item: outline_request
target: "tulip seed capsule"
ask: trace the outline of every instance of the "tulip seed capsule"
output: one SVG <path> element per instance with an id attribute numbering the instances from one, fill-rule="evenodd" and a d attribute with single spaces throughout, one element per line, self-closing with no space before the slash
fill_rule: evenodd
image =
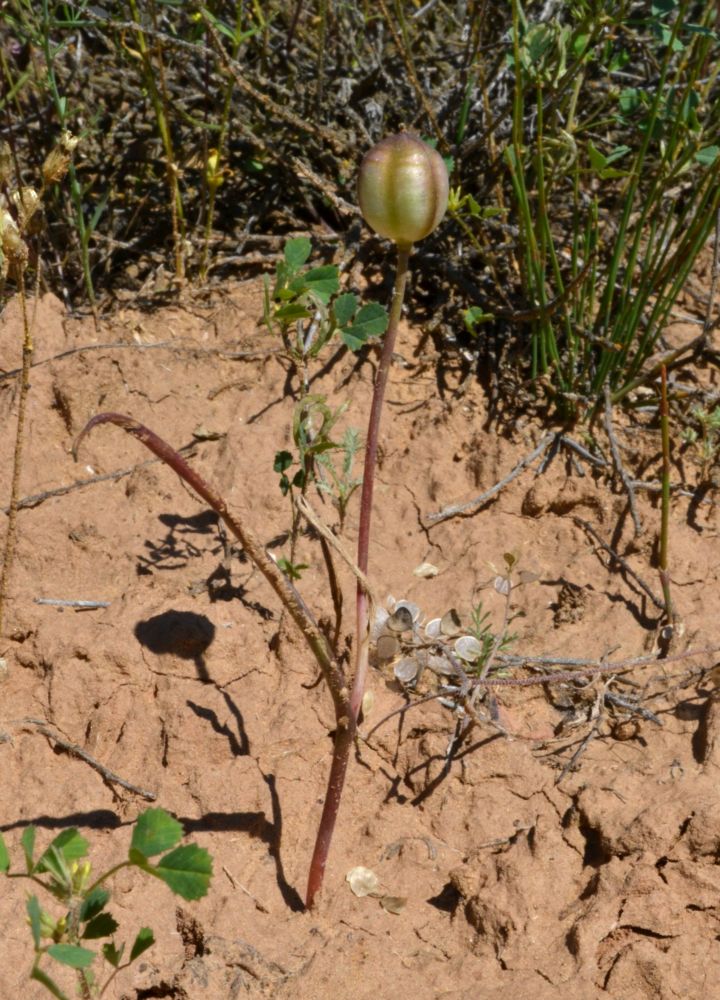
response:
<path id="1" fill-rule="evenodd" d="M 429 235 L 438 225 L 446 212 L 449 190 L 448 174 L 444 161 L 437 151 L 415 136 L 405 133 L 401 133 L 384 138 L 366 154 L 360 167 L 358 187 L 359 204 L 365 221 L 378 235 L 393 240 L 400 249 L 409 249 L 413 244 Z"/>

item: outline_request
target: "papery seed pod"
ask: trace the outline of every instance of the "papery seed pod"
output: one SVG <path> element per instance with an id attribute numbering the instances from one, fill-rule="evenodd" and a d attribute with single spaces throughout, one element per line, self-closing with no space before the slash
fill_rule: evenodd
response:
<path id="1" fill-rule="evenodd" d="M 359 203 L 365 221 L 381 236 L 391 239 L 402 249 L 409 249 L 412 244 L 428 236 L 437 226 L 443 217 L 447 207 L 449 184 L 447 169 L 440 154 L 417 137 L 404 133 L 384 138 L 365 155 L 360 168 L 358 186 Z"/>
<path id="2" fill-rule="evenodd" d="M 25 271 L 29 257 L 29 253 L 27 245 L 20 235 L 15 221 L 7 210 L 1 210 L 0 215 L 0 277 L 5 278 L 10 270 L 15 274 Z"/>
<path id="3" fill-rule="evenodd" d="M 482 645 L 476 637 L 466 635 L 457 639 L 454 645 L 456 655 L 466 662 L 473 663 L 482 655 L 483 649 Z"/>
<path id="4" fill-rule="evenodd" d="M 396 679 L 403 684 L 410 684 L 415 681 L 418 673 L 418 664 L 414 659 L 408 658 L 402 658 L 394 667 L 393 672 Z"/>
<path id="5" fill-rule="evenodd" d="M 0 186 L 4 186 L 8 185 L 13 175 L 13 163 L 11 149 L 7 141 L 0 144 Z"/>
<path id="6" fill-rule="evenodd" d="M 27 231 L 30 222 L 40 206 L 40 199 L 37 193 L 33 188 L 28 187 L 24 187 L 19 191 L 12 193 L 12 201 L 16 211 L 19 227 L 21 231 Z"/>
<path id="7" fill-rule="evenodd" d="M 63 179 L 69 166 L 70 158 L 68 154 L 56 147 L 49 153 L 44 162 L 42 168 L 42 175 L 43 185 L 46 187 Z"/>

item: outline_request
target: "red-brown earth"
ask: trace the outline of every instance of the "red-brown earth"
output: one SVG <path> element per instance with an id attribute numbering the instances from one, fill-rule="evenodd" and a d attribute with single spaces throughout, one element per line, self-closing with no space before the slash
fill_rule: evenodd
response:
<path id="1" fill-rule="evenodd" d="M 375 999 L 402 993 L 420 998 L 686 998 L 712 997 L 720 979 L 720 712 L 713 669 L 719 654 L 656 661 L 622 676 L 495 690 L 501 727 L 476 725 L 446 770 L 445 755 L 457 723 L 451 711 L 432 700 L 390 720 L 359 746 L 351 765 L 320 905 L 302 913 L 302 899 L 330 761 L 333 707 L 304 643 L 281 614 L 270 587 L 237 551 L 229 554 L 215 520 L 173 474 L 114 426 L 96 429 L 73 462 L 72 440 L 93 413 L 115 409 L 145 422 L 177 447 L 196 441 L 192 461 L 278 555 L 287 555 L 291 509 L 272 466 L 276 451 L 291 447 L 292 380 L 268 333 L 258 326 L 262 288 L 256 280 L 230 289 L 221 298 L 145 313 L 128 308 L 100 324 L 68 316 L 51 294 L 40 299 L 34 316 L 35 360 L 29 402 L 20 496 L 29 497 L 126 469 L 125 473 L 37 500 L 19 512 L 17 552 L 6 605 L 0 721 L 0 827 L 15 861 L 23 828 L 33 822 L 41 845 L 71 825 L 88 837 L 96 872 L 126 856 L 132 821 L 148 804 L 39 732 L 35 719 L 127 781 L 150 791 L 214 857 L 214 878 L 206 898 L 179 906 L 165 885 L 128 871 L 113 883 L 112 909 L 126 941 L 145 923 L 154 929 L 158 942 L 104 994 L 114 1000 L 159 997 L 218 1000 L 244 996 Z M 454 501 L 471 499 L 504 477 L 549 431 L 529 415 L 489 427 L 483 388 L 446 360 L 441 374 L 418 330 L 402 326 L 383 425 L 370 563 L 375 591 L 417 602 L 427 619 L 455 607 L 466 618 L 480 599 L 500 629 L 505 603 L 491 584 L 508 551 L 539 578 L 512 590 L 513 654 L 621 660 L 651 655 L 661 614 L 632 576 L 607 555 L 577 519 L 586 521 L 658 595 L 656 549 L 660 513 L 657 494 L 637 492 L 643 531 L 636 539 L 622 486 L 563 450 L 539 475 L 536 462 L 476 513 L 428 527 L 427 515 Z M 718 510 L 709 491 L 699 504 L 680 494 L 672 500 L 670 580 L 683 625 L 672 652 L 720 646 Z M 26 977 L 33 961 L 23 882 L 12 881 L 0 893 L 0 998 L 10 1000 L 48 995 Z M 365 431 L 374 363 L 329 353 L 312 390 L 349 405 L 344 421 Z M 657 422 L 620 423 L 617 438 L 629 470 L 649 481 L 658 477 L 660 444 Z M 317 544 L 305 533 L 298 543 L 302 594 L 319 615 L 331 616 L 332 606 Z M 2 376 L 0 466 L 9 497 L 19 382 Z M 344 875 L 357 864 L 373 869 L 388 894 L 408 898 L 399 915 L 352 894 Z M 368 684 L 375 698 L 362 732 L 406 700 L 389 669 L 374 669 Z M 0 369 L 18 368 L 21 342 L 20 310 L 13 300 L 0 319 Z M 44 598 L 108 601 L 106 609 L 79 611 L 35 603 Z M 691 450 L 677 450 L 672 479 L 696 485 Z M 345 596 L 343 633 L 353 631 L 354 581 L 341 570 Z M 607 703 L 606 692 L 638 701 L 658 722 Z M 358 496 L 352 498 L 342 540 L 353 552 Z M 314 506 L 336 528 L 336 509 L 315 496 Z M 423 562 L 438 567 L 434 578 L 412 572 Z M 507 675 L 531 677 L 530 668 L 513 667 Z M 61 356 L 72 348 L 114 345 Z M 55 968 L 71 996 L 73 981 Z"/>

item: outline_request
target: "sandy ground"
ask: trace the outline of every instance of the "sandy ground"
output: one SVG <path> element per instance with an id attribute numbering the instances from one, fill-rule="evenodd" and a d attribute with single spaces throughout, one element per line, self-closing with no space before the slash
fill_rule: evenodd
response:
<path id="1" fill-rule="evenodd" d="M 287 555 L 291 513 L 272 468 L 275 452 L 290 447 L 294 381 L 258 322 L 261 286 L 252 282 L 231 288 L 223 298 L 145 314 L 128 309 L 100 325 L 67 316 L 52 295 L 36 304 L 36 360 L 54 359 L 33 369 L 21 497 L 30 497 L 90 479 L 89 484 L 39 499 L 19 512 L 17 556 L 6 614 L 0 722 L 0 827 L 15 859 L 24 827 L 35 823 L 40 844 L 73 825 L 89 838 L 96 870 L 125 856 L 132 822 L 147 803 L 42 735 L 28 719 L 36 719 L 117 774 L 154 795 L 214 857 L 214 878 L 207 898 L 180 906 L 164 885 L 124 872 L 114 882 L 113 908 L 124 941 L 148 923 L 159 941 L 104 994 L 111 998 L 382 998 L 402 994 L 424 998 L 697 998 L 714 996 L 720 977 L 720 712 L 713 670 L 718 654 L 656 662 L 613 677 L 494 690 L 500 726 L 476 725 L 448 766 L 445 757 L 457 723 L 451 711 L 433 700 L 392 718 L 359 747 L 351 766 L 320 905 L 308 914 L 301 903 L 330 760 L 332 703 L 300 638 L 281 616 L 274 594 L 238 551 L 227 548 L 214 517 L 166 470 L 116 427 L 97 428 L 73 462 L 71 441 L 93 413 L 115 409 L 145 422 L 176 446 L 196 443 L 192 463 L 219 487 L 277 555 Z M 589 523 L 657 595 L 658 504 L 652 493 L 637 494 L 643 532 L 636 539 L 623 492 L 603 473 L 563 451 L 538 475 L 537 462 L 476 513 L 428 527 L 427 515 L 451 502 L 471 499 L 504 477 L 548 432 L 529 417 L 489 423 L 484 390 L 452 365 L 441 371 L 416 329 L 402 328 L 384 421 L 370 573 L 377 593 L 415 601 L 428 619 L 455 607 L 465 619 L 480 599 L 499 629 L 505 604 L 491 583 L 510 550 L 537 579 L 512 590 L 513 654 L 621 659 L 651 655 L 661 614 L 635 579 L 604 552 L 581 522 Z M 677 496 L 672 509 L 672 587 L 685 630 L 672 652 L 720 645 L 718 507 Z M 9 1000 L 47 996 L 26 978 L 33 959 L 23 883 L 15 881 L 0 892 L 0 998 Z M 343 422 L 365 430 L 374 361 L 329 353 L 311 390 L 350 404 Z M 659 470 L 659 432 L 650 421 L 617 430 L 624 459 L 636 476 L 655 480 Z M 303 595 L 320 616 L 333 613 L 318 546 L 306 533 L 299 541 Z M 399 915 L 352 894 L 344 876 L 356 864 L 374 869 L 387 893 L 408 899 Z M 17 378 L 2 376 L 0 460 L 8 497 L 17 400 Z M 375 668 L 368 684 L 376 699 L 362 732 L 406 701 L 389 668 Z M 21 343 L 18 304 L 13 301 L 0 318 L 0 370 L 18 367 Z M 37 598 L 104 600 L 108 608 L 81 612 L 38 604 Z M 342 634 L 352 631 L 354 581 L 341 571 L 345 600 Z M 689 450 L 673 469 L 674 480 L 696 484 Z M 341 536 L 352 552 L 357 522 L 356 495 Z M 607 695 L 637 701 L 654 719 L 609 702 Z M 337 528 L 336 510 L 314 498 L 325 521 Z M 412 572 L 425 561 L 439 569 L 430 579 Z M 528 666 L 509 669 L 505 676 L 532 677 Z"/>

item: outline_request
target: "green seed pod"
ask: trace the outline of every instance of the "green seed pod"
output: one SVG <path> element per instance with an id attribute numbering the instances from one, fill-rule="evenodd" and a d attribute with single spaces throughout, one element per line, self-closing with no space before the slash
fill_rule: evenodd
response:
<path id="1" fill-rule="evenodd" d="M 414 243 L 428 236 L 437 226 L 443 217 L 447 207 L 449 184 L 447 169 L 440 154 L 417 137 L 404 133 L 384 138 L 366 154 L 360 167 L 358 187 L 359 204 L 364 218 L 370 227 L 381 236 L 391 239 L 402 249 L 407 249 Z"/>

